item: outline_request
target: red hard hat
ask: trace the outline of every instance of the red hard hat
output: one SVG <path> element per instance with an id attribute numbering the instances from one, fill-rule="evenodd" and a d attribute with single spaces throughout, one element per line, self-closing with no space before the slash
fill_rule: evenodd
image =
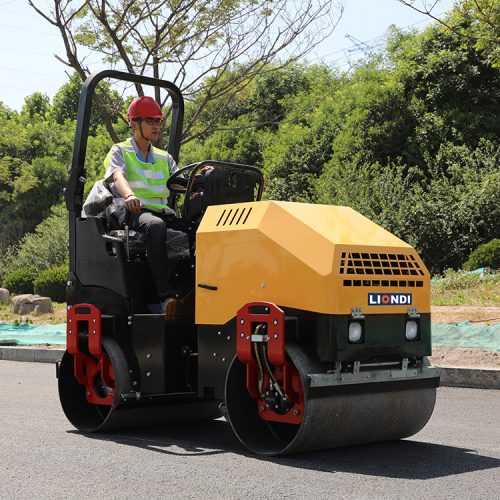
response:
<path id="1" fill-rule="evenodd" d="M 144 118 L 149 117 L 158 119 L 166 119 L 166 117 L 162 115 L 161 109 L 157 102 L 151 97 L 147 96 L 142 96 L 134 99 L 129 106 L 126 118 L 128 120 L 135 118 Z"/>

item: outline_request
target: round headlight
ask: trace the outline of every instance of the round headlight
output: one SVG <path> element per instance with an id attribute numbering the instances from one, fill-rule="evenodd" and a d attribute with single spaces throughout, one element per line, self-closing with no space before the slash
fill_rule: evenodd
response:
<path id="1" fill-rule="evenodd" d="M 415 321 L 407 321 L 406 324 L 406 328 L 405 335 L 407 340 L 416 340 L 418 337 L 419 332 L 418 329 L 418 323 Z"/>
<path id="2" fill-rule="evenodd" d="M 363 330 L 361 323 L 357 322 L 351 322 L 349 325 L 349 333 L 348 331 L 349 342 L 353 343 L 357 343 L 361 341 L 362 340 Z"/>

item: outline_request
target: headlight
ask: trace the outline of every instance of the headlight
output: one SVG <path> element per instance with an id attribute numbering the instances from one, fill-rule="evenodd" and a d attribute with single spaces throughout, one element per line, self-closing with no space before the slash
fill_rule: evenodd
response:
<path id="1" fill-rule="evenodd" d="M 349 323 L 349 329 L 348 334 L 349 342 L 352 343 L 361 343 L 363 340 L 363 327 L 362 323 L 354 321 Z"/>
<path id="2" fill-rule="evenodd" d="M 419 338 L 419 326 L 418 322 L 413 320 L 410 320 L 406 322 L 405 334 L 406 340 L 411 341 L 418 340 Z"/>

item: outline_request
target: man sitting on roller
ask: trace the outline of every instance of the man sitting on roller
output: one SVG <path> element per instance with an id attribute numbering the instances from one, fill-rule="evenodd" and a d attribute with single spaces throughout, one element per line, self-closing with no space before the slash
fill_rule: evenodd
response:
<path id="1" fill-rule="evenodd" d="M 126 209 L 131 212 L 129 222 L 130 228 L 145 234 L 148 260 L 156 285 L 160 301 L 160 314 L 167 314 L 167 304 L 175 300 L 168 270 L 168 255 L 166 247 L 167 228 L 187 232 L 187 224 L 176 216 L 174 211 L 167 205 L 169 193 L 166 183 L 170 175 L 179 169 L 170 154 L 152 146 L 151 142 L 158 139 L 162 120 L 167 118 L 162 115 L 161 108 L 153 98 L 145 96 L 135 98 L 129 106 L 126 117 L 134 133 L 133 137 L 112 147 L 105 160 L 106 171 L 105 178 L 107 183 L 114 183 L 114 190 L 123 198 Z"/>

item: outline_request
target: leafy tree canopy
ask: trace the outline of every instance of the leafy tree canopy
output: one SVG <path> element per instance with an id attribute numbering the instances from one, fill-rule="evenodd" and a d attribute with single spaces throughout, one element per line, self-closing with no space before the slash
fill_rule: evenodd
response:
<path id="1" fill-rule="evenodd" d="M 65 57 L 57 57 L 85 80 L 92 70 L 87 67 L 79 50 L 83 46 L 100 55 L 106 67 L 119 68 L 133 74 L 163 77 L 177 84 L 188 101 L 196 101 L 198 109 L 185 124 L 184 142 L 217 129 L 217 113 L 204 131 L 194 126 L 201 113 L 214 102 L 223 102 L 226 107 L 258 76 L 267 72 L 285 68 L 304 57 L 332 32 L 343 10 L 342 4 L 332 0 L 215 0 L 172 1 L 168 0 L 76 0 L 68 2 L 54 0 L 52 10 L 30 0 L 29 5 L 48 22 L 59 29 L 66 51 Z M 110 135 L 115 142 L 119 140 L 111 118 L 120 112 L 126 98 L 118 102 L 102 87 L 95 93 L 95 100 Z M 154 96 L 161 106 L 165 108 L 167 96 L 162 96 L 157 89 Z M 143 95 L 144 91 L 138 84 L 133 92 L 125 92 Z"/>
<path id="2" fill-rule="evenodd" d="M 456 34 L 458 39 L 463 38 L 472 42 L 475 49 L 482 53 L 486 60 L 496 67 L 500 66 L 500 0 L 462 0 L 455 2 L 453 9 L 442 19 L 436 17 L 434 13 L 439 4 L 436 0 L 398 0 L 403 4 L 432 18 L 444 28 L 446 32 Z"/>

